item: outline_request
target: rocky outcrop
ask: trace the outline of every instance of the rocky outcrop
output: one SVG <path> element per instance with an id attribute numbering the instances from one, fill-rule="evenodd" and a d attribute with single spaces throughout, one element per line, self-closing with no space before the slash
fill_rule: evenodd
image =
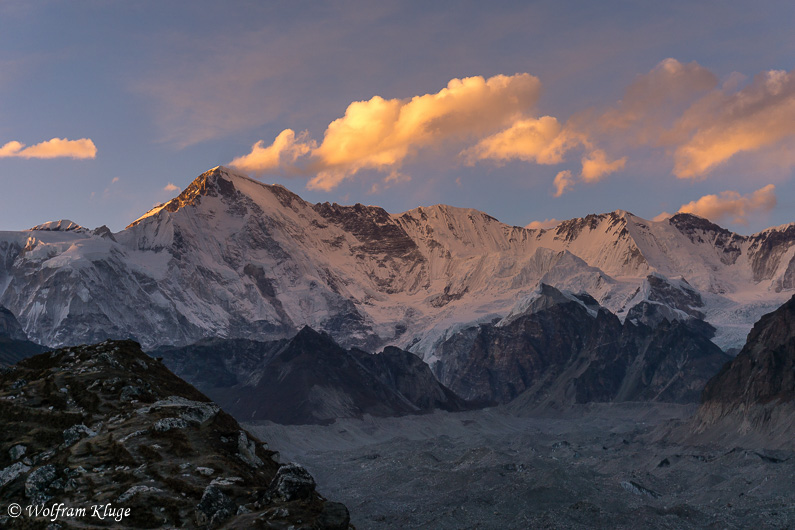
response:
<path id="1" fill-rule="evenodd" d="M 284 424 L 329 423 L 340 417 L 356 417 L 366 414 L 377 416 L 395 416 L 436 410 L 462 410 L 473 407 L 437 381 L 427 364 L 410 352 L 391 347 L 375 355 L 356 349 L 347 350 L 338 345 L 330 336 L 305 327 L 293 339 L 269 342 L 212 340 L 183 348 L 163 348 L 153 351 L 151 355 L 159 357 L 178 374 L 218 401 L 224 408 L 241 421 L 268 420 Z"/>
<path id="2" fill-rule="evenodd" d="M 564 294 L 549 286 L 542 286 L 539 297 L 523 315 L 517 315 L 496 324 L 484 324 L 461 331 L 444 342 L 436 352 L 438 360 L 434 368 L 438 377 L 456 393 L 468 399 L 493 400 L 506 403 L 521 395 L 521 406 L 618 401 L 695 402 L 708 379 L 729 359 L 701 333 L 692 329 L 686 322 L 662 320 L 655 328 L 626 321 L 622 324 L 616 316 L 603 308 L 594 309 L 592 300 Z"/>
<path id="3" fill-rule="evenodd" d="M 136 343 L 129 341 L 107 342 L 96 345 L 68 348 L 27 358 L 0 375 L 0 416 L 4 425 L 0 437 L 0 502 L 25 504 L 60 503 L 72 507 L 110 505 L 121 518 L 113 521 L 122 527 L 235 528 L 275 527 L 348 528 L 348 512 L 342 505 L 327 502 L 315 490 L 314 480 L 298 465 L 281 466 L 264 444 L 241 428 L 237 422 L 197 390 L 171 373 L 163 364 L 145 355 Z M 4 512 L 0 518 L 2 528 L 28 527 L 37 521 L 46 527 L 47 517 L 7 517 Z M 57 523 L 82 527 L 102 526 L 103 522 L 93 518 L 90 510 L 84 517 L 63 515 Z M 122 394 L 131 387 L 138 388 L 134 398 L 122 399 Z"/>
<path id="4" fill-rule="evenodd" d="M 746 344 L 733 360 L 725 365 L 707 384 L 702 395 L 702 404 L 696 417 L 694 430 L 698 433 L 712 431 L 743 435 L 761 434 L 773 441 L 780 440 L 790 447 L 795 436 L 795 296 L 777 310 L 762 317 L 754 326 L 748 336 Z"/>

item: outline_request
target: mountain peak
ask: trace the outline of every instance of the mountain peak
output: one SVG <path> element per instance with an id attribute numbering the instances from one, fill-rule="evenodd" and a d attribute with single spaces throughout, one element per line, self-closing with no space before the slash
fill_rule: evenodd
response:
<path id="1" fill-rule="evenodd" d="M 133 227 L 145 219 L 154 215 L 163 210 L 174 212 L 186 206 L 197 204 L 201 196 L 220 196 L 233 197 L 236 192 L 235 182 L 241 179 L 252 180 L 248 177 L 223 166 L 217 166 L 204 172 L 197 177 L 175 198 L 163 204 L 157 205 L 126 227 Z"/>
<path id="2" fill-rule="evenodd" d="M 610 213 L 612 215 L 617 217 L 626 219 L 631 218 L 635 218 L 639 216 L 637 216 L 631 212 L 621 209 L 617 209 Z"/>
<path id="3" fill-rule="evenodd" d="M 675 227 L 684 233 L 691 232 L 695 229 L 699 229 L 705 232 L 712 232 L 724 234 L 730 234 L 729 230 L 725 229 L 703 217 L 689 213 L 677 213 L 668 219 L 668 223 Z"/>
<path id="4" fill-rule="evenodd" d="M 87 229 L 68 219 L 62 219 L 60 220 L 47 222 L 33 227 L 29 230 L 34 231 L 72 231 L 85 230 Z"/>
<path id="5" fill-rule="evenodd" d="M 600 307 L 597 301 L 587 293 L 575 294 L 567 290 L 560 290 L 546 283 L 540 282 L 534 291 L 517 303 L 508 315 L 497 323 L 495 327 L 505 327 L 515 320 L 519 318 L 545 310 L 557 305 L 572 303 L 580 305 L 587 311 L 590 316 L 595 318 Z"/>

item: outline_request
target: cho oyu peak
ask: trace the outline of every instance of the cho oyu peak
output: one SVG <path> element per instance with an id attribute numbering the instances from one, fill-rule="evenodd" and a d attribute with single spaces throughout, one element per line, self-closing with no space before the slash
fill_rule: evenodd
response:
<path id="1" fill-rule="evenodd" d="M 546 231 L 507 225 L 487 214 L 473 209 L 436 205 L 394 214 L 376 206 L 309 203 L 283 186 L 264 184 L 220 165 L 200 175 L 174 199 L 153 209 L 120 232 L 55 229 L 0 233 L 0 304 L 12 312 L 32 340 L 52 347 L 115 338 L 135 338 L 147 347 L 188 344 L 207 337 L 276 339 L 292 336 L 305 325 L 328 333 L 344 346 L 371 350 L 389 344 L 409 349 L 432 361 L 435 347 L 464 325 L 504 318 L 536 291 L 540 282 L 574 293 L 585 293 L 622 319 L 630 315 L 664 314 L 668 318 L 702 318 L 717 329 L 714 341 L 724 348 L 739 346 L 758 317 L 783 303 L 795 290 L 795 225 L 772 228 L 750 236 L 738 235 L 691 214 L 678 214 L 663 221 L 649 221 L 622 210 L 567 220 Z M 630 311 L 641 303 L 645 310 Z"/>

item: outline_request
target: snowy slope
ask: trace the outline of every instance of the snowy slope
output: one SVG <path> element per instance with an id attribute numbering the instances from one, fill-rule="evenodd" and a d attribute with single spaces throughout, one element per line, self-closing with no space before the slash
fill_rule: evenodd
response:
<path id="1" fill-rule="evenodd" d="M 467 323 L 494 321 L 526 305 L 540 282 L 574 293 L 587 292 L 602 305 L 623 318 L 640 302 L 666 305 L 666 314 L 688 317 L 695 312 L 717 328 L 716 342 L 724 348 L 740 345 L 755 319 L 789 299 L 795 286 L 795 224 L 770 229 L 750 237 L 739 236 L 697 217 L 682 214 L 658 223 L 621 211 L 566 221 L 552 230 L 531 230 L 506 225 L 479 211 L 438 205 L 392 215 L 377 206 L 310 204 L 280 185 L 269 186 L 219 166 L 201 175 L 175 199 L 152 210 L 115 235 L 106 229 L 88 230 L 68 221 L 47 223 L 27 232 L 0 232 L 0 304 L 11 310 L 32 339 L 51 346 L 133 336 L 147 347 L 167 344 L 184 345 L 209 336 L 271 339 L 291 336 L 305 325 L 327 332 L 346 347 L 356 346 L 371 350 L 387 343 L 410 349 L 428 358 L 436 344 Z"/>

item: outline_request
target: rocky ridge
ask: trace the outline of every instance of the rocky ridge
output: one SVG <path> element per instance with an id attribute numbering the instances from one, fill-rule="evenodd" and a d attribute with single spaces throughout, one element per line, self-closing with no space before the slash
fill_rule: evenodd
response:
<path id="1" fill-rule="evenodd" d="M 87 514 L 60 514 L 59 528 L 91 528 L 119 525 L 134 528 L 349 528 L 346 507 L 326 500 L 316 492 L 313 478 L 298 464 L 278 464 L 276 455 L 200 392 L 171 373 L 160 362 L 145 355 L 134 341 L 107 341 L 98 345 L 67 348 L 28 358 L 0 373 L 0 413 L 4 427 L 0 436 L 0 498 L 4 504 L 86 507 Z M 3 514 L 0 523 L 7 528 L 43 527 L 52 518 L 24 513 L 16 519 Z M 91 507 L 100 506 L 101 519 Z"/>
<path id="2" fill-rule="evenodd" d="M 778 443 L 785 447 L 795 448 L 792 441 L 795 434 L 795 296 L 774 312 L 764 315 L 754 326 L 744 347 L 731 362 L 726 364 L 707 384 L 702 395 L 702 404 L 695 419 L 695 432 L 701 434 L 711 432 L 736 437 L 762 435 L 773 444 Z"/>
<path id="3" fill-rule="evenodd" d="M 473 407 L 437 381 L 428 366 L 414 354 L 392 347 L 374 355 L 358 349 L 343 349 L 328 335 L 305 327 L 291 339 L 268 342 L 217 339 L 179 348 L 161 348 L 151 352 L 179 375 L 205 392 L 240 421 L 256 421 L 267 420 L 283 424 L 326 424 L 343 417 L 380 416 L 395 416 L 428 412 L 438 409 L 450 411 L 466 410 Z"/>
<path id="4" fill-rule="evenodd" d="M 523 311 L 497 322 L 466 328 L 444 341 L 434 354 L 438 361 L 434 366 L 437 377 L 456 393 L 468 399 L 492 400 L 504 403 L 511 401 L 514 408 L 528 408 L 544 404 L 556 406 L 594 402 L 630 401 L 696 402 L 705 384 L 730 358 L 708 339 L 703 329 L 689 325 L 686 321 L 661 319 L 654 328 L 628 319 L 622 322 L 588 295 L 563 293 L 551 286 L 542 284 L 536 295 Z"/>

